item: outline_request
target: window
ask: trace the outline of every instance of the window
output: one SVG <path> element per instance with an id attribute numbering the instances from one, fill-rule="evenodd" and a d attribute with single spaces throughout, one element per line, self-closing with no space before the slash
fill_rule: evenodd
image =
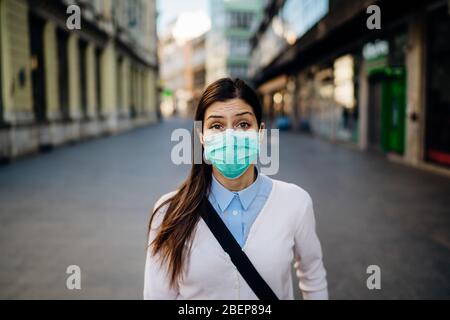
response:
<path id="1" fill-rule="evenodd" d="M 206 77 L 206 72 L 204 68 L 194 72 L 194 87 L 196 88 L 203 89 L 204 85 L 205 87 Z"/>
<path id="2" fill-rule="evenodd" d="M 248 70 L 246 65 L 242 65 L 239 64 L 235 65 L 230 65 L 228 69 L 229 69 L 229 75 L 233 78 L 241 78 L 246 79 L 248 76 Z"/>
<path id="3" fill-rule="evenodd" d="M 328 13 L 329 7 L 329 0 L 287 0 L 282 10 L 282 18 L 287 25 L 288 29 L 294 32 L 299 39 L 302 36 L 310 29 Z"/>
<path id="4" fill-rule="evenodd" d="M 250 54 L 250 48 L 248 40 L 235 38 L 231 38 L 229 41 L 229 54 L 233 56 L 246 56 Z"/>
<path id="5" fill-rule="evenodd" d="M 228 28 L 249 29 L 252 27 L 254 14 L 251 12 L 247 12 L 229 11 L 230 12 L 227 12 L 226 20 L 227 18 L 226 23 Z"/>
<path id="6" fill-rule="evenodd" d="M 139 28 L 141 23 L 142 15 L 142 11 L 141 4 L 139 1 L 133 0 L 128 3 L 129 7 L 128 8 L 129 23 L 129 27 L 134 28 Z"/>

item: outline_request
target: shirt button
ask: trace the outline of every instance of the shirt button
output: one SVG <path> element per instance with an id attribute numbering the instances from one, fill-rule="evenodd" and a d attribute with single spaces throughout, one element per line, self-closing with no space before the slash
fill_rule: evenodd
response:
<path id="1" fill-rule="evenodd" d="M 237 210 L 233 210 L 232 213 L 235 217 L 238 213 L 238 211 Z"/>

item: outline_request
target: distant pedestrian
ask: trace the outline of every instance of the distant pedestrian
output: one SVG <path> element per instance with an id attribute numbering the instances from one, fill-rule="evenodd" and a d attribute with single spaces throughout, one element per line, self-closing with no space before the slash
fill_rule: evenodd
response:
<path id="1" fill-rule="evenodd" d="M 262 141 L 261 133 L 265 126 L 262 120 L 262 108 L 254 91 L 240 79 L 223 78 L 209 85 L 203 93 L 196 111 L 195 120 L 202 121 L 202 128 L 198 133 L 206 161 L 194 164 L 188 177 L 177 190 L 164 195 L 156 203 L 149 224 L 149 234 L 144 285 L 144 299 L 293 299 L 291 268 L 294 260 L 301 291 L 305 299 L 328 299 L 326 273 L 322 260 L 322 250 L 315 228 L 315 221 L 312 201 L 308 193 L 297 185 L 273 179 L 259 172 L 255 165 Z"/>

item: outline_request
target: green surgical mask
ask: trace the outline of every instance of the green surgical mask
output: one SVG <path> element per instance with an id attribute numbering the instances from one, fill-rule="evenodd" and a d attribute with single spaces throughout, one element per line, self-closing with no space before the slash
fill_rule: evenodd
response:
<path id="1" fill-rule="evenodd" d="M 256 161 L 259 151 L 259 145 L 258 132 L 254 130 L 244 131 L 237 131 L 232 129 L 228 129 L 225 131 L 217 134 L 205 135 L 204 140 L 204 151 L 205 159 L 210 161 L 215 168 L 225 177 L 229 179 L 235 179 L 239 177 L 247 170 L 250 165 Z"/>

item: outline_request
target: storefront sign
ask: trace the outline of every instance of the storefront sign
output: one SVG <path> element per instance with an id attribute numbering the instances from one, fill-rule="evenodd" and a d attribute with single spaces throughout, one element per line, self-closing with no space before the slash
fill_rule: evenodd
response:
<path id="1" fill-rule="evenodd" d="M 370 60 L 375 59 L 386 56 L 389 54 L 389 43 L 386 41 L 382 40 L 378 40 L 378 41 L 371 43 L 367 43 L 363 48 L 363 56 L 365 60 Z"/>

